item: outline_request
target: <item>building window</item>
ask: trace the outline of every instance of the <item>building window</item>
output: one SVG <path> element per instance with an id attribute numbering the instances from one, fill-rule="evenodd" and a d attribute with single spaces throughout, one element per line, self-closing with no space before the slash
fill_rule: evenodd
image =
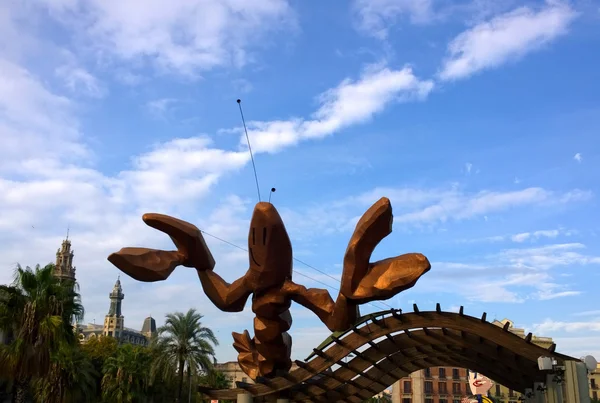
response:
<path id="1" fill-rule="evenodd" d="M 453 379 L 457 380 L 460 379 L 459 370 L 458 368 L 453 368 L 452 371 L 452 375 Z"/>
<path id="2" fill-rule="evenodd" d="M 595 384 L 595 379 L 593 378 L 590 379 L 591 383 L 591 387 L 592 389 L 596 389 L 597 387 L 596 382 Z"/>
<path id="3" fill-rule="evenodd" d="M 431 369 L 429 368 L 427 368 L 423 371 L 425 371 L 425 375 L 423 375 L 427 378 L 431 378 Z"/>
<path id="4" fill-rule="evenodd" d="M 242 377 L 242 381 L 243 383 L 247 383 L 247 377 Z"/>
<path id="5" fill-rule="evenodd" d="M 461 403 L 461 400 L 455 399 L 451 402 L 456 403 Z"/>
<path id="6" fill-rule="evenodd" d="M 411 398 L 403 398 L 402 401 L 402 403 L 411 403 Z"/>
<path id="7" fill-rule="evenodd" d="M 598 400 L 598 393 L 595 391 L 593 391 L 593 398 L 594 400 Z"/>
<path id="8" fill-rule="evenodd" d="M 425 403 L 432 403 L 434 402 L 432 398 L 427 398 L 423 401 L 425 401 Z"/>
<path id="9" fill-rule="evenodd" d="M 444 382 L 439 382 L 438 385 L 438 389 L 440 394 L 447 394 L 447 384 Z"/>
<path id="10" fill-rule="evenodd" d="M 439 368 L 439 378 L 441 379 L 445 379 L 446 377 L 446 373 L 445 368 Z"/>
<path id="11" fill-rule="evenodd" d="M 461 384 L 459 383 L 453 383 L 453 394 L 456 395 L 460 395 L 461 393 Z"/>
<path id="12" fill-rule="evenodd" d="M 409 381 L 404 381 L 403 386 L 403 393 L 411 393 L 411 382 Z"/>
<path id="13" fill-rule="evenodd" d="M 439 399 L 439 403 L 447 403 L 447 400 L 445 399 Z"/>
<path id="14" fill-rule="evenodd" d="M 510 397 L 514 397 L 514 393 L 513 390 L 509 390 L 508 396 Z"/>
<path id="15" fill-rule="evenodd" d="M 426 394 L 432 394 L 433 392 L 433 382 L 429 381 L 425 381 L 424 384 L 424 389 Z"/>
<path id="16" fill-rule="evenodd" d="M 495 387 L 495 395 L 497 396 L 501 396 L 501 394 L 500 385 L 496 384 Z"/>

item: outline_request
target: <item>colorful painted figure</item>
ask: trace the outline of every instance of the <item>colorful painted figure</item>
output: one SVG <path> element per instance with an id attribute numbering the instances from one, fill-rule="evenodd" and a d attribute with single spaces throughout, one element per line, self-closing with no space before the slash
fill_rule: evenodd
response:
<path id="1" fill-rule="evenodd" d="M 474 372 L 469 372 L 469 383 L 470 389 L 472 394 L 476 396 L 476 399 L 472 400 L 473 403 L 492 403 L 492 401 L 486 396 L 488 392 L 494 384 L 492 380 L 485 376 L 481 374 Z"/>

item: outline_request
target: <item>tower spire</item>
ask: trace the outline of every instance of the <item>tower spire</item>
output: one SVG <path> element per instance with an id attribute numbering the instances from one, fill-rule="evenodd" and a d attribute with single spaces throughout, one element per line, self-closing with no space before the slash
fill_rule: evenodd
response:
<path id="1" fill-rule="evenodd" d="M 74 252 L 71 248 L 71 241 L 68 239 L 69 235 L 69 229 L 67 229 L 67 234 L 66 239 L 62 241 L 61 247 L 57 250 L 56 257 L 56 261 L 53 273 L 54 276 L 62 280 L 76 281 L 75 275 L 76 269 L 73 265 Z"/>

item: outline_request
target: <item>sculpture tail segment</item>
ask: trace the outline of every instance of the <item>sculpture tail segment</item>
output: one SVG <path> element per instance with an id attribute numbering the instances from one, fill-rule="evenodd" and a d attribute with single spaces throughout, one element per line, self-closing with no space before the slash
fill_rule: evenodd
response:
<path id="1" fill-rule="evenodd" d="M 281 339 L 281 343 L 262 343 L 255 337 L 251 338 L 248 331 L 246 330 L 242 333 L 232 332 L 234 340 L 234 347 L 238 353 L 238 362 L 243 371 L 254 380 L 261 376 L 276 376 L 280 371 L 287 372 L 291 367 L 291 336 L 286 332 L 280 335 Z"/>

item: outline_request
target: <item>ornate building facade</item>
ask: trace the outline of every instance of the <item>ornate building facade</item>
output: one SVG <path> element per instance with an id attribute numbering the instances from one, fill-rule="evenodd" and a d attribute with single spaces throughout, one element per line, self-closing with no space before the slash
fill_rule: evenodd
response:
<path id="1" fill-rule="evenodd" d="M 124 326 L 124 316 L 122 312 L 122 302 L 125 296 L 122 289 L 120 279 L 117 279 L 112 291 L 109 295 L 110 302 L 109 311 L 105 317 L 103 325 L 90 324 L 86 325 L 80 325 L 76 324 L 79 337 L 81 342 L 85 342 L 92 338 L 107 336 L 116 338 L 122 343 L 127 343 L 139 345 L 147 345 L 151 339 L 157 334 L 156 321 L 151 317 L 147 317 L 144 321 L 141 332 Z M 53 275 L 60 279 L 76 281 L 76 269 L 73 265 L 74 252 L 71 248 L 71 241 L 66 237 L 56 254 L 56 261 Z"/>

